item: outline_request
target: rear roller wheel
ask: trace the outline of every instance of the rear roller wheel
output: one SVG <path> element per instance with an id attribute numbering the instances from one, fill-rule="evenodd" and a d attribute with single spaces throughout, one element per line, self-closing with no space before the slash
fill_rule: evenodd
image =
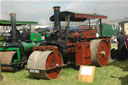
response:
<path id="1" fill-rule="evenodd" d="M 63 70 L 62 66 L 63 64 L 63 60 L 61 55 L 59 54 L 61 53 L 58 53 L 58 57 L 55 58 L 54 56 L 55 56 L 52 51 L 41 51 L 43 52 L 39 51 L 34 51 L 36 52 L 33 52 L 30 56 L 28 60 L 28 67 L 30 75 L 35 78 L 51 79 L 57 79 L 61 74 Z M 39 72 L 35 73 L 31 71 L 32 69 L 39 70 Z"/>
<path id="2" fill-rule="evenodd" d="M 91 48 L 91 58 L 92 64 L 95 64 L 97 66 L 104 66 L 108 64 L 110 56 L 110 50 L 109 46 L 107 42 L 101 39 L 99 40 L 92 40 L 91 42 L 91 46 L 90 44 Z"/>

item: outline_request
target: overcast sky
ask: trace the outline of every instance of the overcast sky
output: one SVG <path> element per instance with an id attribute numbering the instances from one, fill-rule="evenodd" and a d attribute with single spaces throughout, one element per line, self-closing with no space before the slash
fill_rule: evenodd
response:
<path id="1" fill-rule="evenodd" d="M 9 14 L 11 12 L 15 12 L 17 16 L 17 20 L 23 21 L 24 20 L 31 21 L 29 20 L 43 22 L 45 23 L 49 21 L 49 17 L 53 14 L 53 10 L 52 7 L 55 6 L 61 6 L 61 11 L 67 10 L 70 11 L 84 13 L 96 13 L 108 16 L 108 19 L 120 19 L 126 17 L 128 17 L 128 0 L 0 0 L 0 19 L 10 19 Z"/>

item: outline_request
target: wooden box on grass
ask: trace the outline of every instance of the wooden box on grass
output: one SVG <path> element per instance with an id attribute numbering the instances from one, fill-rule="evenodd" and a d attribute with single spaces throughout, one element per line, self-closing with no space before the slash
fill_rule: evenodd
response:
<path id="1" fill-rule="evenodd" d="M 91 83 L 93 82 L 95 70 L 95 66 L 80 66 L 80 68 L 78 76 L 78 81 L 86 82 Z"/>

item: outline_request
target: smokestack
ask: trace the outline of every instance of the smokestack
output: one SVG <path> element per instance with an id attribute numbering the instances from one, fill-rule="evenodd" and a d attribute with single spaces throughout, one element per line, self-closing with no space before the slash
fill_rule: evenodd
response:
<path id="1" fill-rule="evenodd" d="M 60 7 L 59 6 L 55 6 L 53 7 L 54 11 L 54 30 L 58 30 L 61 31 L 60 20 L 60 15 L 59 17 L 60 13 Z"/>
<path id="2" fill-rule="evenodd" d="M 10 13 L 11 20 L 12 32 L 11 36 L 12 34 L 12 41 L 15 42 L 16 42 L 16 14 L 14 13 Z"/>

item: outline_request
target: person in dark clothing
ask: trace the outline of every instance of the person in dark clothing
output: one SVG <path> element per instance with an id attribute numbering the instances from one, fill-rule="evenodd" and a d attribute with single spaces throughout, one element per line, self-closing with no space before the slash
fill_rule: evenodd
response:
<path id="1" fill-rule="evenodd" d="M 126 57 L 127 47 L 126 43 L 127 39 L 125 34 L 123 33 L 125 32 L 120 32 L 120 34 L 117 38 L 118 44 L 118 60 L 124 60 L 128 57 Z"/>

